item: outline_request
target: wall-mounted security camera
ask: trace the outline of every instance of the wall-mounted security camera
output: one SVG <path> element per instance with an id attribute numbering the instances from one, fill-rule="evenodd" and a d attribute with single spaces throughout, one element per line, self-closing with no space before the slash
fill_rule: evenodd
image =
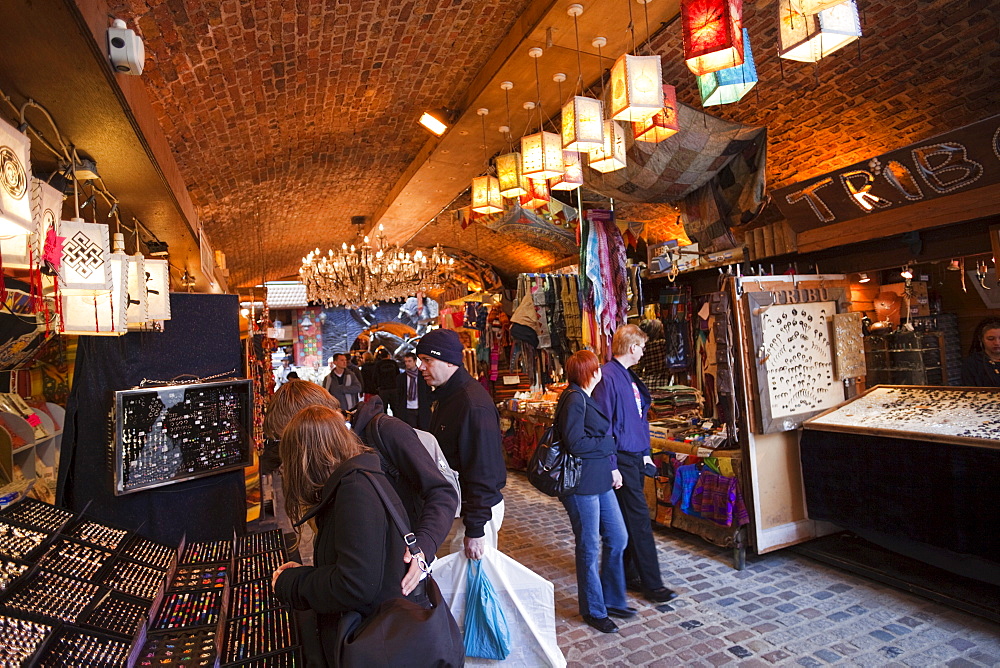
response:
<path id="1" fill-rule="evenodd" d="M 142 74 L 145 60 L 145 49 L 141 38 L 132 30 L 127 28 L 126 23 L 120 19 L 115 19 L 112 26 L 108 30 L 108 52 L 111 63 L 117 72 L 137 76 Z"/>

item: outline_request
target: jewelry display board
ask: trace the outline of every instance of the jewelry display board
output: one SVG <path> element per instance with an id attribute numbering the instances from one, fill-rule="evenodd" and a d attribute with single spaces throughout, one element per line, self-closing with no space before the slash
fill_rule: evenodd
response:
<path id="1" fill-rule="evenodd" d="M 831 334 L 831 320 L 842 308 L 845 292 L 841 287 L 805 292 L 822 293 L 823 301 L 810 301 L 778 303 L 777 294 L 766 292 L 746 293 L 755 354 L 756 380 L 762 431 L 768 433 L 793 430 L 801 425 L 802 421 L 842 402 L 845 397 L 843 386 L 834 375 L 834 355 Z"/>
<path id="2" fill-rule="evenodd" d="M 835 377 L 840 380 L 865 376 L 866 372 L 865 352 L 863 340 L 862 317 L 860 312 L 837 314 L 833 316 L 833 340 L 835 356 Z"/>
<path id="3" fill-rule="evenodd" d="M 877 385 L 855 398 L 806 421 L 802 427 L 817 430 L 915 439 L 946 443 L 983 446 L 1000 449 L 1000 394 L 993 388 Z"/>
<path id="4" fill-rule="evenodd" d="M 115 393 L 115 432 L 113 457 L 115 494 L 121 495 L 246 466 L 251 463 L 252 437 L 252 384 L 250 379 L 127 390 Z"/>

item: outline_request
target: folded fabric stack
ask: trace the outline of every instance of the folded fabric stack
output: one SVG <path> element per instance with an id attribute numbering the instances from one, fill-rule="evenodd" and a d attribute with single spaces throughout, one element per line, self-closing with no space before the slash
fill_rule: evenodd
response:
<path id="1" fill-rule="evenodd" d="M 663 389 L 652 392 L 651 417 L 651 421 L 663 420 L 667 418 L 685 416 L 699 417 L 703 404 L 702 394 L 693 387 L 677 385 L 671 385 Z"/>

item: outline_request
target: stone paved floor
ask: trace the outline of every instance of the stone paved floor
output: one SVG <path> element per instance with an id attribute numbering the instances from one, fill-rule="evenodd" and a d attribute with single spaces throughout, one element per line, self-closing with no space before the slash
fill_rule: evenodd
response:
<path id="1" fill-rule="evenodd" d="M 757 557 L 749 556 L 745 571 L 733 570 L 730 550 L 716 547 L 681 531 L 655 530 L 665 582 L 681 595 L 661 610 L 638 598 L 631 601 L 641 612 L 634 620 L 618 620 L 620 634 L 601 634 L 584 624 L 578 613 L 571 527 L 560 503 L 533 490 L 521 474 L 510 473 L 505 491 L 506 513 L 500 537 L 501 550 L 555 583 L 558 642 L 571 666 L 821 666 L 829 664 L 852 666 L 945 666 L 952 668 L 1000 665 L 1000 625 L 826 566 L 785 550 Z"/>

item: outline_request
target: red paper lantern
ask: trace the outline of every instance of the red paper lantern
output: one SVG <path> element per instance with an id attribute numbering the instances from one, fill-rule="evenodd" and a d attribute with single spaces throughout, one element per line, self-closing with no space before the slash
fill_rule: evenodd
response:
<path id="1" fill-rule="evenodd" d="M 664 94 L 664 105 L 662 110 L 650 119 L 641 123 L 633 123 L 634 140 L 650 142 L 660 142 L 672 136 L 680 129 L 678 117 L 678 112 L 675 87 L 664 83 L 662 87 Z"/>
<path id="2" fill-rule="evenodd" d="M 682 24 L 685 58 L 688 67 L 697 76 L 740 65 L 744 62 L 742 31 L 742 0 L 682 0 L 681 5 Z"/>

